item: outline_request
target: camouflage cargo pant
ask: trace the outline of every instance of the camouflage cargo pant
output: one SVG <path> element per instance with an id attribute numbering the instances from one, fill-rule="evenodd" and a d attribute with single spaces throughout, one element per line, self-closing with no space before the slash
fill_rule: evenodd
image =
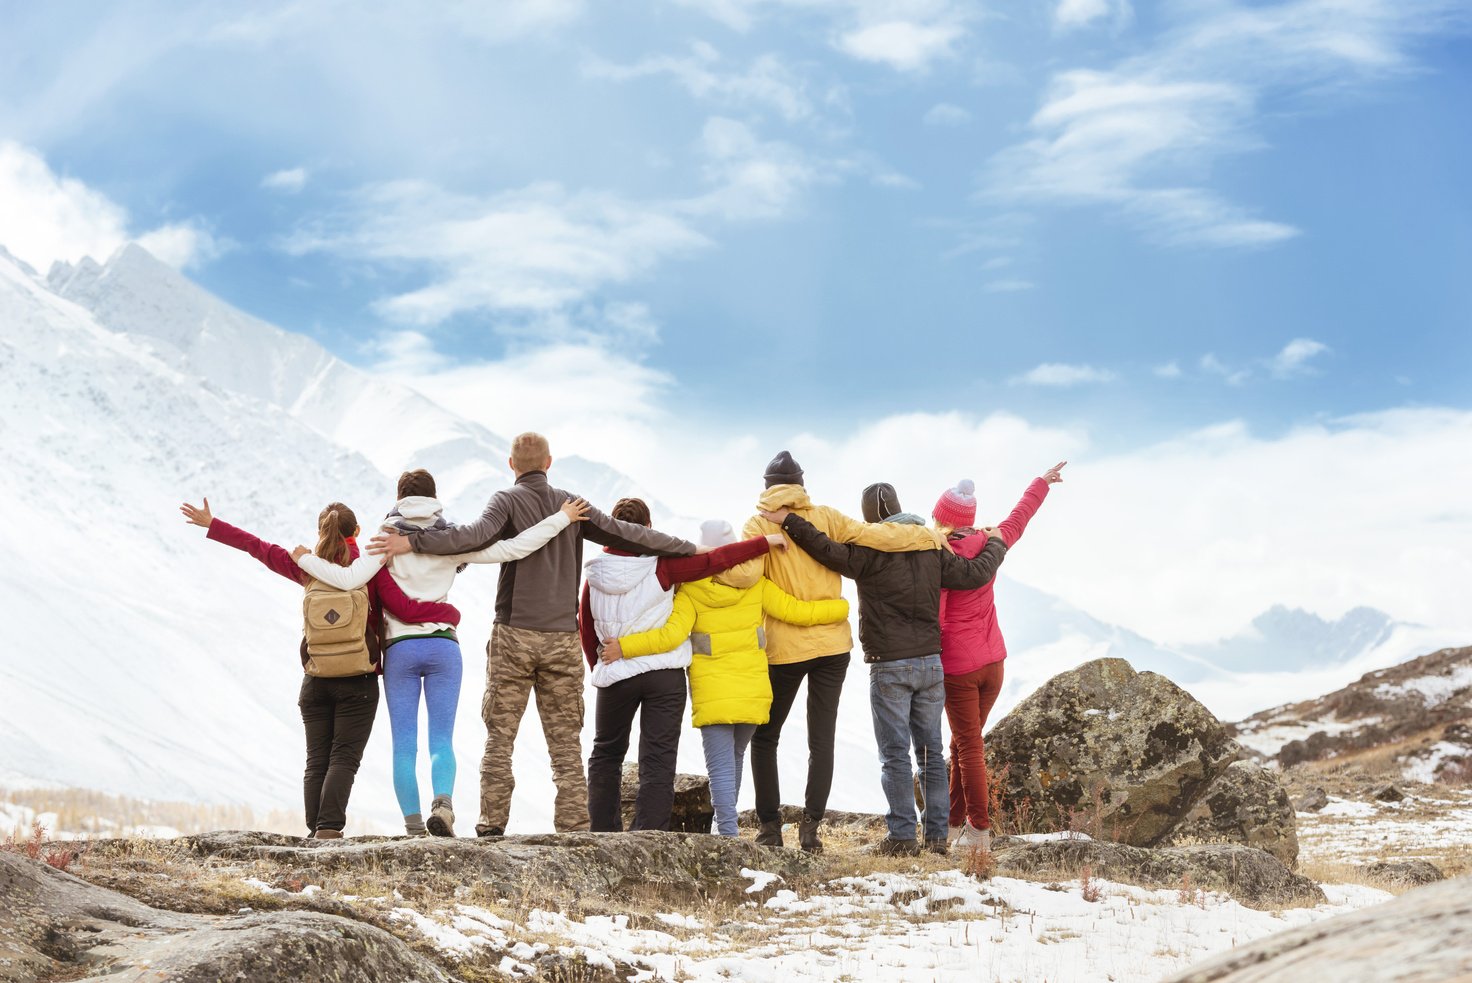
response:
<path id="1" fill-rule="evenodd" d="M 554 823 L 559 832 L 588 830 L 589 819 L 581 743 L 584 708 L 583 690 L 585 669 L 577 632 L 546 632 L 495 623 L 487 650 L 487 683 L 481 712 L 488 730 L 481 770 L 481 805 L 477 833 L 506 828 L 515 781 L 512 766 L 514 743 L 532 691 L 536 693 L 536 703 L 549 753 L 556 792 Z"/>

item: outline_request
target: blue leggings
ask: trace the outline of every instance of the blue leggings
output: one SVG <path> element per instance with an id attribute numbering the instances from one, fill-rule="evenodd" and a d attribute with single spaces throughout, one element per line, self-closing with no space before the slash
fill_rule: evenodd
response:
<path id="1" fill-rule="evenodd" d="M 405 817 L 421 813 L 417 771 L 419 707 L 421 685 L 428 716 L 428 740 L 433 795 L 451 796 L 457 770 L 452 739 L 462 679 L 462 660 L 458 643 L 453 638 L 410 638 L 393 643 L 385 654 L 384 672 L 386 701 L 391 724 L 394 791 Z"/>
<path id="2" fill-rule="evenodd" d="M 758 725 L 753 724 L 712 724 L 700 727 L 715 816 L 716 833 L 723 836 L 734 837 L 738 835 L 736 806 L 740 787 L 745 752 Z"/>

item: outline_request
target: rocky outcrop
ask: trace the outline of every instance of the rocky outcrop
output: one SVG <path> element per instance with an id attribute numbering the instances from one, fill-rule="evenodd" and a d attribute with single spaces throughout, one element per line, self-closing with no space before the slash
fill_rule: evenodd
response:
<path id="1" fill-rule="evenodd" d="M 1276 934 L 1240 947 L 1170 978 L 1166 983 L 1300 983 L 1305 980 L 1331 980 L 1337 983 L 1435 983 L 1467 979 L 1472 962 L 1472 878 L 1461 878 L 1412 891 L 1387 903 Z"/>
<path id="2" fill-rule="evenodd" d="M 1308 789 L 1292 801 L 1296 812 L 1317 813 L 1329 804 L 1329 799 L 1325 789 L 1317 785 Z"/>
<path id="3" fill-rule="evenodd" d="M 1179 825 L 1241 752 L 1221 723 L 1191 695 L 1161 675 L 1136 671 L 1122 659 L 1101 659 L 1060 674 L 1023 701 L 986 735 L 988 766 L 1003 781 L 1002 823 L 1025 815 L 1026 821 L 1045 829 L 1081 828 L 1097 837 L 1139 846 L 1159 844 Z"/>
<path id="4" fill-rule="evenodd" d="M 1322 903 L 1327 899 L 1315 882 L 1292 872 L 1283 863 L 1261 850 L 1230 843 L 1148 849 L 1091 840 L 1054 840 L 1032 843 L 1011 838 L 997 842 L 993 856 L 997 874 L 1028 877 L 1053 876 L 1062 879 L 1076 878 L 1087 867 L 1092 876 L 1146 887 L 1220 890 L 1247 906 L 1268 909 L 1301 902 Z"/>
<path id="5" fill-rule="evenodd" d="M 1296 866 L 1299 848 L 1294 807 L 1277 776 L 1254 761 L 1237 761 L 1230 765 L 1169 836 L 1169 840 L 1176 843 L 1196 841 L 1237 843 L 1265 850 L 1291 869 Z"/>
<path id="6" fill-rule="evenodd" d="M 352 920 L 316 912 L 296 911 L 222 917 L 161 911 L 15 854 L 0 852 L 0 981 L 152 979 L 181 983 L 215 983 L 220 980 L 295 981 L 302 983 L 377 983 L 397 983 L 409 979 L 434 983 L 450 980 L 444 972 L 386 931 Z"/>
<path id="7" fill-rule="evenodd" d="M 749 842 L 706 835 L 640 831 L 618 834 L 573 833 L 515 836 L 493 839 L 419 838 L 355 838 L 339 841 L 306 840 L 277 834 L 225 832 L 182 838 L 179 842 L 198 856 L 228 860 L 263 860 L 288 869 L 297 880 L 311 880 L 314 873 L 369 869 L 403 876 L 407 880 L 450 872 L 460 878 L 473 878 L 498 894 L 512 896 L 524 891 L 529 883 L 537 884 L 541 893 L 617 897 L 633 889 L 655 889 L 668 896 L 692 899 L 741 894 L 746 883 L 738 876 L 742 867 L 759 869 L 790 878 L 813 871 L 817 862 L 798 851 L 772 851 Z"/>
<path id="8" fill-rule="evenodd" d="M 1437 866 L 1426 860 L 1406 860 L 1402 861 L 1384 861 L 1371 864 L 1366 870 L 1369 876 L 1389 885 L 1400 886 L 1423 886 L 1441 881 L 1446 877 Z"/>
<path id="9" fill-rule="evenodd" d="M 708 777 L 703 775 L 677 774 L 675 778 L 673 804 L 670 830 L 676 832 L 711 833 L 714 814 Z M 639 772 L 637 763 L 629 762 L 623 766 L 621 782 L 621 810 L 624 827 L 627 831 L 633 826 L 639 782 Z"/>
<path id="10" fill-rule="evenodd" d="M 882 835 L 886 829 L 885 817 L 880 814 L 851 812 L 830 809 L 825 812 L 824 823 L 829 828 L 846 828 L 875 831 Z M 804 806 L 785 804 L 780 807 L 780 820 L 785 825 L 797 825 L 803 820 Z M 743 828 L 757 828 L 760 824 L 754 809 L 747 809 L 738 814 L 738 824 Z"/>

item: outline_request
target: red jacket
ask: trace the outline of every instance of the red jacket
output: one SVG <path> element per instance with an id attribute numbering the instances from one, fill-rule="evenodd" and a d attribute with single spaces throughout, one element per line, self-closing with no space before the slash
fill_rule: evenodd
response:
<path id="1" fill-rule="evenodd" d="M 661 587 L 666 591 L 678 584 L 700 580 L 766 554 L 771 547 L 766 537 L 757 537 L 714 549 L 707 553 L 675 557 L 659 557 L 654 571 Z M 578 609 L 578 627 L 585 658 L 590 668 L 597 664 L 599 641 L 595 630 L 590 605 L 590 589 L 586 580 L 582 586 L 580 603 Z M 622 555 L 633 555 L 606 546 L 606 552 Z"/>
<path id="2" fill-rule="evenodd" d="M 400 620 L 409 623 L 446 623 L 458 625 L 460 618 L 459 610 L 448 603 L 417 600 L 406 595 L 384 566 L 367 585 L 370 603 L 369 622 L 370 630 L 381 639 L 381 609 L 386 609 Z M 249 553 L 272 571 L 304 587 L 308 577 L 292 558 L 290 552 L 278 545 L 268 543 L 254 535 L 215 517 L 207 532 L 207 538 Z M 359 552 L 355 539 L 347 538 L 352 557 L 356 558 Z M 381 661 L 375 655 L 378 671 L 382 671 Z"/>
<path id="3" fill-rule="evenodd" d="M 1006 659 L 1006 646 L 996 617 L 993 580 L 980 588 L 967 591 L 941 591 L 941 655 L 944 674 L 963 675 Z M 1043 479 L 1033 480 L 1012 512 L 998 527 L 1001 537 L 1009 549 L 1020 539 L 1028 523 L 1047 496 L 1049 487 Z M 962 531 L 953 535 L 949 545 L 957 555 L 969 558 L 977 556 L 987 543 L 986 533 Z"/>

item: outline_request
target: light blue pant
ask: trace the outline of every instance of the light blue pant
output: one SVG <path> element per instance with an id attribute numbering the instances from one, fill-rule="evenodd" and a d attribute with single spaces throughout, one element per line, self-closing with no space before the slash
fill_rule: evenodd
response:
<path id="1" fill-rule="evenodd" d="M 712 724 L 700 728 L 715 817 L 716 832 L 721 836 L 737 837 L 737 805 L 745 752 L 758 725 L 752 724 Z"/>
<path id="2" fill-rule="evenodd" d="M 418 744 L 419 701 L 422 690 L 428 718 L 428 740 L 433 796 L 451 796 L 457 772 L 452 739 L 462 679 L 462 661 L 458 642 L 448 638 L 417 638 L 395 642 L 386 651 L 384 665 L 385 695 L 391 723 L 394 791 L 403 814 L 407 816 L 421 813 L 416 771 Z"/>
<path id="3" fill-rule="evenodd" d="M 880 753 L 882 784 L 889 806 L 885 819 L 891 840 L 916 840 L 917 827 L 911 753 L 921 775 L 925 801 L 924 840 L 944 842 L 948 833 L 949 799 L 946 768 L 941 737 L 941 722 L 945 702 L 944 675 L 939 654 L 870 664 L 871 709 L 877 745 Z"/>

